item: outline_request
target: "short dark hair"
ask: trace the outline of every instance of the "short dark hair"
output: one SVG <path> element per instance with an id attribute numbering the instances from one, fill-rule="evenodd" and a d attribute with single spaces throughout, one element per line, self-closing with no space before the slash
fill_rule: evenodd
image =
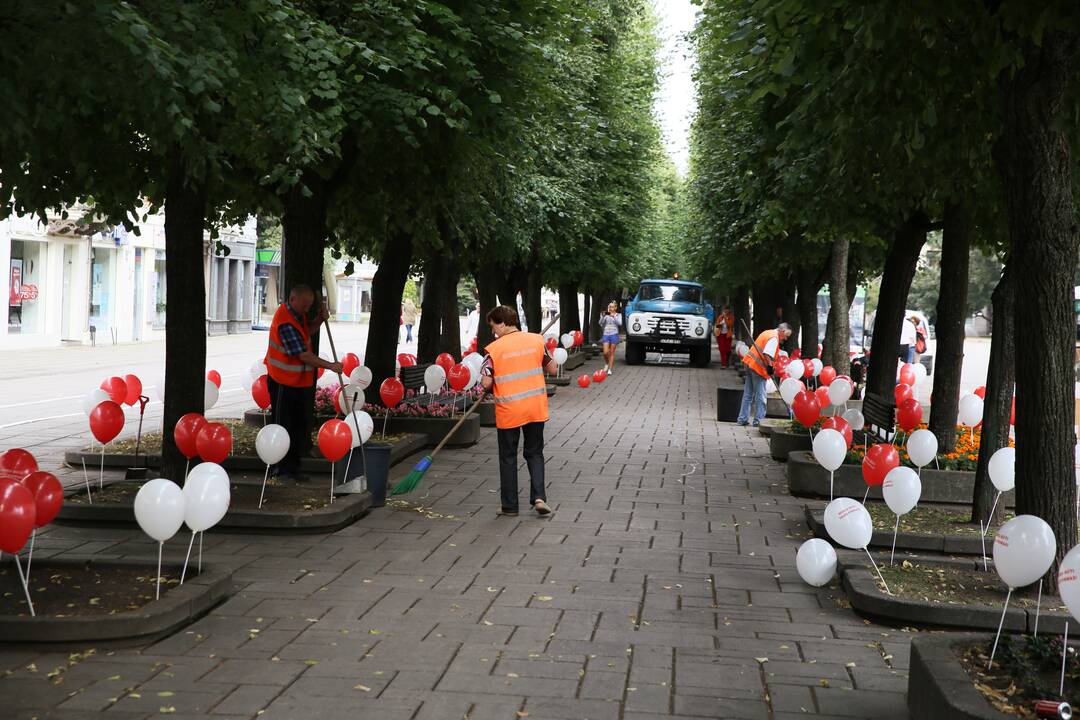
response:
<path id="1" fill-rule="evenodd" d="M 487 314 L 486 319 L 487 323 L 502 324 L 514 327 L 520 329 L 520 324 L 519 317 L 515 309 L 505 305 L 501 305 L 494 308 Z"/>

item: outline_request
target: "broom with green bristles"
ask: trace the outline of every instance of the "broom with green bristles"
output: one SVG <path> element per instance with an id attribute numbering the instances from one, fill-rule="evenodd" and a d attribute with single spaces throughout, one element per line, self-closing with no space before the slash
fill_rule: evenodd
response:
<path id="1" fill-rule="evenodd" d="M 426 455 L 418 462 L 407 476 L 395 485 L 391 492 L 392 496 L 406 494 L 416 489 L 433 462 L 434 457 L 445 445 L 485 397 L 486 393 L 482 393 L 478 399 L 468 409 L 435 448 L 430 455 Z M 549 330 L 559 317 L 558 312 L 541 332 L 541 336 Z"/>

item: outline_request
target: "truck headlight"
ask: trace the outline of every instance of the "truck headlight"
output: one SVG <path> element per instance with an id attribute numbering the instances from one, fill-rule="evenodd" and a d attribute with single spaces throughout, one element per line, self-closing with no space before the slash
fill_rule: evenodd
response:
<path id="1" fill-rule="evenodd" d="M 640 323 L 640 322 L 635 321 L 632 326 L 632 330 L 636 333 L 641 331 L 642 327 Z"/>
<path id="2" fill-rule="evenodd" d="M 695 334 L 702 337 L 705 333 L 705 329 L 704 325 L 699 324 L 695 326 Z"/>

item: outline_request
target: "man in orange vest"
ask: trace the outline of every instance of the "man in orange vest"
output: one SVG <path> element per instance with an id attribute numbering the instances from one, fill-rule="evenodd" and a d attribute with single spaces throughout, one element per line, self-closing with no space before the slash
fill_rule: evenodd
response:
<path id="1" fill-rule="evenodd" d="M 518 312 L 510 306 L 499 306 L 489 312 L 486 319 L 496 339 L 486 347 L 487 357 L 481 369 L 481 383 L 485 390 L 494 390 L 500 472 L 501 508 L 499 515 L 518 516 L 517 450 L 520 435 L 525 436 L 523 453 L 530 475 L 530 504 L 540 517 L 552 512 L 546 502 L 543 447 L 544 424 L 548 419 L 548 407 L 544 371 L 554 374 L 559 367 L 547 354 L 543 335 L 521 331 Z"/>
<path id="2" fill-rule="evenodd" d="M 782 344 L 793 333 L 789 324 L 781 322 L 776 329 L 762 332 L 744 356 L 742 361 L 746 366 L 743 395 L 740 413 L 737 421 L 740 426 L 747 426 L 751 419 L 754 427 L 759 426 L 765 415 L 766 407 L 766 382 L 773 374 L 773 365 Z"/>
<path id="3" fill-rule="evenodd" d="M 317 368 L 324 368 L 338 373 L 342 371 L 342 364 L 325 360 L 312 351 L 311 336 L 330 315 L 323 304 L 312 320 L 308 317 L 316 296 L 308 285 L 298 284 L 292 288 L 287 303 L 280 305 L 275 313 L 270 329 L 267 354 L 265 358 L 268 374 L 268 385 L 271 402 L 271 422 L 281 425 L 288 431 L 290 439 L 289 451 L 276 468 L 277 477 L 300 481 L 300 458 L 310 447 L 310 433 L 306 423 L 305 404 L 311 402 L 309 391 L 317 379 Z"/>

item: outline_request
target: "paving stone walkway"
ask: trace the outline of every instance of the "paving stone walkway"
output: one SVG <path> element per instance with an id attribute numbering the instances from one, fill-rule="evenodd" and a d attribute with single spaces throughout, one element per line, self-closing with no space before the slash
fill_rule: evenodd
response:
<path id="1" fill-rule="evenodd" d="M 787 495 L 781 466 L 768 459 L 767 445 L 756 431 L 714 421 L 719 367 L 706 370 L 670 366 L 620 367 L 608 382 L 588 389 L 559 388 L 547 432 L 548 499 L 556 513 L 544 520 L 525 512 L 517 519 L 496 517 L 498 476 L 494 430 L 473 448 L 442 453 L 409 504 L 395 503 L 332 535 L 288 536 L 206 534 L 206 562 L 234 566 L 238 593 L 190 627 L 157 642 L 132 647 L 0 648 L 0 718 L 176 717 L 406 720 L 728 718 L 904 718 L 909 635 L 862 620 L 843 606 L 836 588 L 816 590 L 801 582 L 794 569 L 795 548 L 803 537 L 802 502 Z M 133 531 L 57 527 L 38 538 L 38 552 L 153 557 L 153 541 Z M 168 556 L 182 560 L 184 534 L 170 542 Z"/>

